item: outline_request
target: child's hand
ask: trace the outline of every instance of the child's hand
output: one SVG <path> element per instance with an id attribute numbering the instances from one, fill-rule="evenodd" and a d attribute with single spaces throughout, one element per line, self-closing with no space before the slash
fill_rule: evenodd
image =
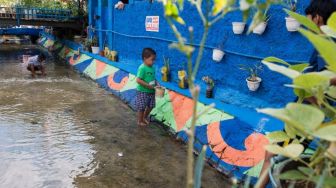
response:
<path id="1" fill-rule="evenodd" d="M 154 88 L 156 85 L 156 81 L 153 81 L 148 84 Z"/>

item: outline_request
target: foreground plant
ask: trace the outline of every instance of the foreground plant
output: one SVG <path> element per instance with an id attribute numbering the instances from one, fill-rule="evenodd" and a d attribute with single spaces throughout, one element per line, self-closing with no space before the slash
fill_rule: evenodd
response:
<path id="1" fill-rule="evenodd" d="M 294 183 L 301 181 L 312 184 L 316 187 L 335 187 L 336 183 L 336 110 L 334 102 L 336 102 L 336 57 L 334 54 L 336 51 L 336 44 L 329 36 L 336 36 L 336 12 L 332 15 L 322 30 L 327 30 L 327 35 L 323 35 L 317 26 L 307 18 L 296 13 L 285 10 L 289 15 L 298 21 L 308 29 L 300 28 L 299 32 L 307 38 L 314 46 L 327 63 L 327 70 L 320 72 L 303 73 L 308 64 L 290 65 L 286 62 L 278 58 L 270 57 L 263 60 L 263 63 L 270 69 L 286 76 L 292 79 L 292 84 L 287 86 L 293 88 L 295 94 L 298 98 L 298 103 L 289 103 L 285 108 L 279 109 L 260 109 L 258 111 L 272 116 L 281 120 L 285 123 L 285 130 L 270 133 L 266 136 L 274 143 L 266 147 L 269 152 L 287 157 L 302 164 L 297 169 L 288 171 L 280 175 L 280 179 L 294 180 Z M 317 147 L 309 157 L 308 161 L 303 159 L 304 148 L 303 144 L 304 140 L 310 141 L 315 140 L 317 143 Z M 288 145 L 282 147 L 276 144 L 280 142 L 288 142 Z M 308 104 L 301 103 L 308 100 Z"/>

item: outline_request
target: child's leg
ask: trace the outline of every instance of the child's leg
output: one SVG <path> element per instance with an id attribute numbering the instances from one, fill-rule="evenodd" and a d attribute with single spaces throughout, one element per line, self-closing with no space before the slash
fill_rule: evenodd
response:
<path id="1" fill-rule="evenodd" d="M 144 111 L 138 111 L 138 123 L 137 121 L 138 125 L 144 126 L 142 125 L 146 123 L 143 121 L 144 117 Z"/>
<path id="2" fill-rule="evenodd" d="M 41 67 L 41 71 L 43 76 L 46 76 L 45 70 L 45 66 L 42 65 Z"/>
<path id="3" fill-rule="evenodd" d="M 143 120 L 147 125 L 149 122 L 147 119 L 149 115 L 153 108 L 151 108 L 147 107 L 144 113 Z"/>
<path id="4" fill-rule="evenodd" d="M 148 124 L 149 122 L 147 119 L 150 113 L 155 106 L 155 95 L 153 94 L 148 94 L 147 97 L 147 104 L 146 109 L 144 115 L 144 120 L 142 120 Z"/>
<path id="5" fill-rule="evenodd" d="M 29 64 L 31 65 L 28 65 L 27 69 L 32 73 L 32 77 L 35 78 L 35 69 L 33 64 Z"/>
<path id="6" fill-rule="evenodd" d="M 144 115 L 146 107 L 146 96 L 143 92 L 137 91 L 136 100 L 136 106 L 138 113 L 138 119 L 137 124 L 141 126 L 143 126 L 147 124 L 142 120 L 144 119 Z"/>

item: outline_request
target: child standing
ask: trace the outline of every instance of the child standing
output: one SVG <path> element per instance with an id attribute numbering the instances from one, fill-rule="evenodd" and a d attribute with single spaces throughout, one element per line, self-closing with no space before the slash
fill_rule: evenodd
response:
<path id="1" fill-rule="evenodd" d="M 154 88 L 156 83 L 155 78 L 155 71 L 153 67 L 154 62 L 156 58 L 156 53 L 153 49 L 149 48 L 144 48 L 142 53 L 142 57 L 143 63 L 138 69 L 136 82 L 138 83 L 137 89 L 136 102 L 137 109 L 138 113 L 138 125 L 141 126 L 145 126 L 149 124 L 149 122 L 147 118 L 151 111 L 155 106 L 155 90 Z"/>

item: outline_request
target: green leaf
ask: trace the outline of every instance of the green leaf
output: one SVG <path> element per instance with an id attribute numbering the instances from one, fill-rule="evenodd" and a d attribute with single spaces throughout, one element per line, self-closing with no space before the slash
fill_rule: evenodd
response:
<path id="1" fill-rule="evenodd" d="M 321 29 L 325 34 L 334 38 L 336 38 L 336 13 L 333 13 L 329 18 L 327 22 L 327 25 L 324 25 L 320 27 Z"/>
<path id="2" fill-rule="evenodd" d="M 292 103 L 288 103 L 285 109 L 273 109 L 269 108 L 263 109 L 257 109 L 258 112 L 264 113 L 270 115 L 279 119 L 283 121 L 287 124 L 294 127 L 295 128 L 300 130 L 298 131 L 306 131 L 311 132 L 317 128 L 323 121 L 325 116 L 324 115 L 322 111 L 312 106 L 304 104 Z"/>
<path id="3" fill-rule="evenodd" d="M 174 4 L 170 2 L 168 2 L 165 6 L 165 16 L 173 17 L 178 16 L 178 9 L 175 4 Z"/>
<path id="4" fill-rule="evenodd" d="M 181 10 L 183 10 L 184 0 L 177 0 L 179 6 Z"/>
<path id="5" fill-rule="evenodd" d="M 174 20 L 182 25 L 186 25 L 185 24 L 184 20 L 180 17 L 175 17 Z"/>
<path id="6" fill-rule="evenodd" d="M 334 86 L 330 86 L 327 91 L 327 93 L 330 97 L 335 98 L 336 98 L 336 87 Z"/>
<path id="7" fill-rule="evenodd" d="M 171 43 L 169 46 L 169 48 L 176 49 L 187 55 L 191 54 L 194 50 L 194 47 L 193 47 L 189 45 L 183 45 L 179 43 Z"/>
<path id="8" fill-rule="evenodd" d="M 294 128 L 286 124 L 285 125 L 285 130 L 287 134 L 290 138 L 296 138 L 297 132 Z"/>
<path id="9" fill-rule="evenodd" d="M 323 31 L 323 33 L 330 37 L 336 38 L 336 32 L 333 30 L 327 25 L 324 25 L 319 28 Z"/>
<path id="10" fill-rule="evenodd" d="M 301 73 L 310 65 L 307 63 L 301 63 L 303 64 L 299 64 L 291 65 L 289 67 L 290 69 L 295 70 Z"/>
<path id="11" fill-rule="evenodd" d="M 293 80 L 294 85 L 308 90 L 312 90 L 316 89 L 320 87 L 324 89 L 327 89 L 329 85 L 329 78 L 315 73 L 306 73 L 308 74 L 303 74 L 297 77 Z"/>
<path id="12" fill-rule="evenodd" d="M 335 187 L 336 183 L 336 177 L 332 177 L 328 176 L 329 177 L 326 177 L 324 182 L 324 186 Z"/>
<path id="13" fill-rule="evenodd" d="M 297 170 L 290 170 L 285 172 L 281 174 L 280 174 L 279 178 L 281 179 L 290 180 L 301 180 L 306 179 L 306 176 L 301 172 Z"/>
<path id="14" fill-rule="evenodd" d="M 313 135 L 320 138 L 321 139 L 329 141 L 336 141 L 336 124 L 332 124 L 334 125 L 330 125 L 320 128 L 317 130 L 313 132 Z"/>
<path id="15" fill-rule="evenodd" d="M 314 170 L 308 167 L 305 167 L 302 166 L 298 167 L 299 171 L 308 176 L 312 175 L 313 173 L 314 175 Z"/>
<path id="16" fill-rule="evenodd" d="M 289 68 L 296 71 L 301 72 L 303 72 L 304 69 L 310 65 L 307 63 L 298 64 L 292 65 L 281 59 L 274 57 L 270 56 L 272 57 L 268 57 L 262 60 L 265 61 L 269 63 L 277 63 L 285 65 Z"/>
<path id="17" fill-rule="evenodd" d="M 289 66 L 290 66 L 290 64 L 283 60 L 272 56 L 265 58 L 262 60 L 270 63 L 274 63 L 274 62 L 282 64 Z"/>
<path id="18" fill-rule="evenodd" d="M 328 70 L 326 70 L 319 72 L 314 72 L 317 74 L 322 76 L 327 77 L 330 79 L 334 78 L 335 76 L 336 78 L 336 73 Z"/>
<path id="19" fill-rule="evenodd" d="M 332 14 L 329 18 L 327 22 L 327 24 L 335 33 L 336 31 L 336 13 L 335 12 L 333 13 Z"/>
<path id="20" fill-rule="evenodd" d="M 281 131 L 276 131 L 272 132 L 266 135 L 266 136 L 272 144 L 273 143 L 283 142 L 285 141 L 290 139 L 290 138 L 285 132 Z"/>
<path id="21" fill-rule="evenodd" d="M 294 18 L 295 19 L 301 24 L 312 31 L 314 31 L 316 33 L 321 33 L 321 32 L 317 25 L 311 20 L 305 16 L 299 14 L 288 10 L 286 9 L 284 9 L 285 12 L 290 15 L 290 17 Z"/>
<path id="22" fill-rule="evenodd" d="M 328 65 L 328 69 L 333 71 L 336 72 L 336 57 L 335 53 L 336 49 L 336 44 L 332 41 L 323 37 L 313 33 L 307 30 L 301 29 L 299 29 L 299 33 L 300 31 L 304 36 L 308 38 L 308 39 L 314 46 L 322 57 L 326 62 Z"/>
<path id="23" fill-rule="evenodd" d="M 266 62 L 267 61 L 262 61 L 263 64 L 267 66 L 270 70 L 277 72 L 286 76 L 292 79 L 293 79 L 300 75 L 300 72 L 293 70 L 283 66 L 272 63 Z"/>
<path id="24" fill-rule="evenodd" d="M 299 98 L 300 103 L 305 99 L 309 97 L 310 97 L 314 96 L 312 94 L 307 92 L 303 89 L 294 89 L 294 92 Z"/>
<path id="25" fill-rule="evenodd" d="M 275 154 L 282 155 L 286 157 L 287 157 L 291 158 L 295 160 L 296 159 L 301 155 L 304 150 L 304 149 L 303 145 L 299 144 L 290 144 L 284 147 L 280 147 L 279 145 L 268 145 L 264 148 L 268 151 Z"/>
<path id="26" fill-rule="evenodd" d="M 225 9 L 228 5 L 230 0 L 214 0 L 213 10 L 213 14 L 214 16 L 218 14 Z"/>
<path id="27" fill-rule="evenodd" d="M 206 150 L 206 146 L 205 145 L 202 149 L 202 150 L 197 159 L 195 169 L 194 175 L 194 179 L 195 183 L 194 184 L 194 188 L 200 188 L 201 186 L 202 173 L 204 165 L 204 162 Z"/>

